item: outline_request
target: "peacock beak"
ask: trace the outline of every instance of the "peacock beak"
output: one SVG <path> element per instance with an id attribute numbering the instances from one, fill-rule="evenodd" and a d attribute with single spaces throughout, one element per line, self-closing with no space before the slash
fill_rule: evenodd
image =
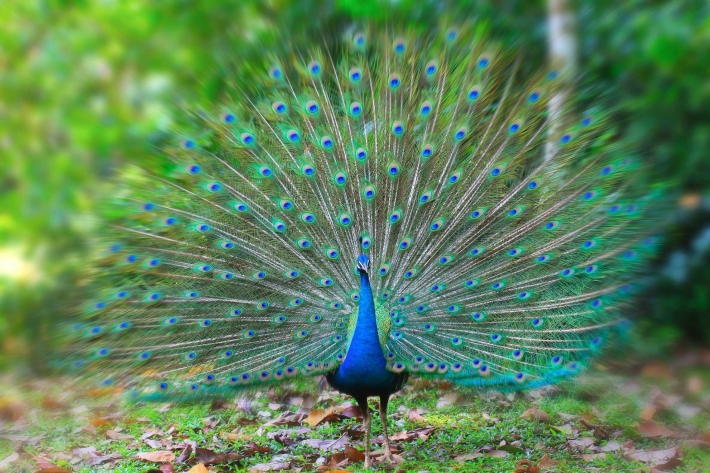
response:
<path id="1" fill-rule="evenodd" d="M 357 262 L 357 270 L 360 272 L 369 273 L 370 267 L 370 261 L 368 256 L 363 254 L 358 257 Z"/>

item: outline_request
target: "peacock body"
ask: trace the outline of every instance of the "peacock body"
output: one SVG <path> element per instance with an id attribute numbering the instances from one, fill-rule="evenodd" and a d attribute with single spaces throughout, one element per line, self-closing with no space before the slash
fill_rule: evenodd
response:
<path id="1" fill-rule="evenodd" d="M 603 112 L 580 115 L 559 137 L 548 134 L 556 118 L 547 114 L 547 102 L 555 95 L 560 77 L 552 70 L 521 78 L 516 61 L 489 41 L 472 25 L 423 33 L 359 31 L 326 48 L 313 47 L 243 69 L 253 83 L 253 90 L 239 91 L 225 108 L 197 114 L 198 126 L 167 151 L 173 165 L 162 174 L 140 173 L 119 205 L 111 232 L 120 236 L 105 256 L 104 288 L 74 332 L 79 336 L 74 367 L 106 384 L 126 384 L 139 398 L 201 398 L 301 376 L 324 374 L 331 385 L 365 405 L 369 396 L 380 396 L 384 422 L 389 396 L 401 388 L 409 375 L 443 378 L 462 386 L 515 390 L 555 383 L 577 373 L 625 321 L 623 307 L 644 260 L 656 247 L 651 216 L 655 207 L 637 161 L 616 145 Z M 552 153 L 545 153 L 545 144 L 553 140 Z M 363 409 L 368 433 L 370 411 Z"/>

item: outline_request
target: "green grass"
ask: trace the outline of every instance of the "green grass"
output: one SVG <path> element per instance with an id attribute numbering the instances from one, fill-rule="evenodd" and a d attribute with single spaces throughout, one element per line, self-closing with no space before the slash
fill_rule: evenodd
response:
<path id="1" fill-rule="evenodd" d="M 680 438 L 644 438 L 637 431 L 640 414 L 655 392 L 676 393 L 682 390 L 676 381 L 630 380 L 625 376 L 596 373 L 540 396 L 522 394 L 489 396 L 460 392 L 456 403 L 437 409 L 437 402 L 452 389 L 443 385 L 423 387 L 421 382 L 411 383 L 390 404 L 390 434 L 429 426 L 437 428 L 427 439 L 395 443 L 404 461 L 396 466 L 376 465 L 375 470 L 400 472 L 439 471 L 469 472 L 480 471 L 513 473 L 519 460 L 528 459 L 536 464 L 545 454 L 560 463 L 544 470 L 552 472 L 587 472 L 593 468 L 603 472 L 649 471 L 644 464 L 627 460 L 618 452 L 609 452 L 605 458 L 585 461 L 578 452 L 568 448 L 568 438 L 595 437 L 595 445 L 602 446 L 612 440 L 622 444 L 632 440 L 637 450 L 657 450 L 684 443 Z M 142 442 L 141 435 L 154 428 L 171 432 L 172 444 L 188 441 L 215 451 L 241 451 L 250 441 L 271 448 L 271 452 L 252 455 L 239 462 L 212 466 L 214 472 L 246 472 L 251 465 L 270 461 L 275 455 L 288 454 L 292 466 L 313 472 L 318 457 L 329 459 L 330 454 L 301 444 L 286 446 L 268 437 L 268 433 L 288 428 L 284 426 L 264 427 L 265 423 L 287 410 L 296 412 L 298 407 L 285 404 L 277 410 L 269 409 L 267 396 L 252 396 L 251 415 L 233 406 L 210 411 L 210 404 L 199 405 L 129 404 L 119 395 L 86 396 L 74 391 L 72 386 L 61 380 L 45 380 L 30 386 L 12 386 L 12 382 L 3 382 L 0 391 L 0 436 L 17 435 L 43 438 L 20 445 L 6 438 L 0 438 L 0 460 L 18 450 L 22 455 L 7 471 L 36 472 L 35 454 L 44 457 L 53 463 L 84 473 L 103 471 L 142 473 L 161 465 L 133 459 L 136 453 L 157 450 Z M 690 439 L 710 431 L 710 413 L 705 405 L 691 418 L 684 419 L 672 408 L 659 410 L 653 420 Z M 354 418 L 338 422 L 326 423 L 295 439 L 337 439 L 348 429 L 356 428 L 359 424 Z M 72 449 L 93 446 L 104 455 L 117 454 L 123 458 L 116 462 L 95 466 L 71 463 Z M 684 445 L 684 463 L 673 471 L 679 472 L 707 471 L 710 460 L 710 450 Z M 275 403 L 292 396 L 319 396 L 315 382 L 303 381 L 293 385 L 280 387 L 268 393 Z M 502 443 L 514 446 L 505 458 L 486 456 L 462 462 L 454 457 L 498 446 Z M 706 392 L 679 398 L 681 404 L 703 406 L 710 380 L 707 372 L 702 372 Z M 313 408 L 326 408 L 340 405 L 349 399 L 336 393 L 327 392 Z M 540 422 L 521 419 L 521 413 L 535 405 L 550 415 L 550 421 Z M 579 417 L 594 412 L 600 415 L 593 422 L 614 438 L 607 439 L 584 426 Z M 133 440 L 113 440 L 106 437 L 106 430 L 119 428 Z M 406 412 L 415 408 L 424 409 L 424 421 L 410 421 Z M 382 428 L 378 415 L 373 418 L 373 436 L 381 436 Z M 228 440 L 222 433 L 236 432 L 251 439 Z M 342 468 L 351 472 L 365 471 L 359 462 Z M 175 464 L 175 472 L 189 471 L 191 464 Z M 90 421 L 104 418 L 109 424 L 90 427 Z M 240 418 L 257 419 L 255 424 L 241 425 Z M 352 438 L 350 444 L 362 450 L 362 440 Z M 63 406 L 47 406 L 46 399 L 59 401 Z M 86 406 L 88 412 L 76 414 L 77 406 Z"/>

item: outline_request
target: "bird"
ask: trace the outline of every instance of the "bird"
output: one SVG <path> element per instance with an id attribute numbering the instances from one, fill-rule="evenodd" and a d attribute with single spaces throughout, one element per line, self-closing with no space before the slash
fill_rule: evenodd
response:
<path id="1" fill-rule="evenodd" d="M 387 401 L 413 377 L 446 380 L 459 387 L 508 391 L 532 389 L 566 380 L 580 372 L 629 325 L 628 307 L 659 244 L 659 190 L 647 180 L 647 165 L 618 137 L 612 113 L 600 102 L 570 99 L 563 113 L 549 113 L 549 103 L 564 86 L 564 74 L 549 66 L 530 73 L 518 56 L 486 36 L 485 29 L 473 23 L 427 29 L 354 27 L 323 44 L 292 45 L 284 54 L 263 54 L 263 61 L 238 68 L 244 79 L 224 103 L 192 113 L 192 121 L 159 151 L 169 164 L 130 173 L 106 223 L 108 243 L 98 259 L 95 294 L 70 329 L 73 341 L 70 365 L 80 376 L 106 386 L 122 385 L 138 400 L 203 399 L 321 374 L 333 388 L 352 397 L 363 410 L 366 467 L 371 467 L 369 397 L 379 397 L 386 461 L 392 458 L 387 435 Z"/>

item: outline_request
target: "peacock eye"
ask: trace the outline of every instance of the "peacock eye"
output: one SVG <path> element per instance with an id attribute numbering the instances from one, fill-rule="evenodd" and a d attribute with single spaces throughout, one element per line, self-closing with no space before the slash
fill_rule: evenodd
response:
<path id="1" fill-rule="evenodd" d="M 305 212 L 300 215 L 301 220 L 306 223 L 310 224 L 315 222 L 316 218 L 313 214 L 308 212 Z"/>
<path id="2" fill-rule="evenodd" d="M 276 66 L 274 66 L 270 68 L 268 73 L 271 78 L 274 79 L 282 79 L 283 77 L 283 73 L 280 67 Z"/>
<path id="3" fill-rule="evenodd" d="M 479 246 L 470 250 L 469 255 L 474 256 L 479 256 L 483 254 L 485 250 L 485 247 Z"/>
<path id="4" fill-rule="evenodd" d="M 312 75 L 316 75 L 320 74 L 321 70 L 321 66 L 319 62 L 314 60 L 308 64 L 308 69 L 309 71 Z"/>
<path id="5" fill-rule="evenodd" d="M 345 184 L 347 180 L 347 175 L 343 172 L 338 172 L 334 175 L 333 179 L 336 184 L 337 185 L 341 186 Z"/>
<path id="6" fill-rule="evenodd" d="M 240 135 L 240 141 L 245 145 L 251 145 L 255 143 L 255 137 L 252 133 L 246 132 L 245 132 Z"/>
<path id="7" fill-rule="evenodd" d="M 351 225 L 352 221 L 352 217 L 349 213 L 345 212 L 344 212 L 339 215 L 338 219 L 340 224 L 343 226 L 347 227 Z"/>
<path id="8" fill-rule="evenodd" d="M 281 101 L 276 101 L 272 103 L 272 109 L 275 113 L 282 114 L 286 113 L 287 109 L 287 107 L 285 103 Z"/>
<path id="9" fill-rule="evenodd" d="M 395 121 L 392 125 L 392 131 L 395 135 L 399 136 L 403 134 L 405 130 L 403 123 L 400 121 Z"/>
<path id="10" fill-rule="evenodd" d="M 308 100 L 305 105 L 305 109 L 308 113 L 313 115 L 317 113 L 319 110 L 319 106 L 317 102 L 313 100 Z"/>
<path id="11" fill-rule="evenodd" d="M 300 133 L 297 130 L 293 129 L 289 129 L 286 133 L 286 137 L 290 142 L 294 143 L 299 141 L 301 137 Z"/>
<path id="12" fill-rule="evenodd" d="M 439 218 L 434 221 L 430 226 L 430 230 L 432 231 L 436 231 L 440 230 L 443 226 L 445 221 L 443 218 Z"/>
<path id="13" fill-rule="evenodd" d="M 428 190 L 421 195 L 419 199 L 420 204 L 424 204 L 430 201 L 433 195 L 433 192 L 430 190 Z"/>
<path id="14" fill-rule="evenodd" d="M 478 86 L 472 86 L 467 92 L 467 97 L 470 102 L 474 101 L 480 97 L 480 87 Z"/>
<path id="15" fill-rule="evenodd" d="M 349 77 L 351 81 L 355 82 L 359 82 L 362 77 L 362 72 L 360 68 L 354 67 L 349 70 Z"/>
<path id="16" fill-rule="evenodd" d="M 365 34 L 363 33 L 356 33 L 353 37 L 353 44 L 354 42 L 356 46 L 364 46 L 365 44 Z"/>
<path id="17" fill-rule="evenodd" d="M 421 157 L 425 159 L 431 157 L 434 151 L 434 149 L 432 145 L 428 144 L 421 149 Z"/>
<path id="18" fill-rule="evenodd" d="M 367 159 L 367 152 L 365 149 L 360 147 L 355 150 L 355 156 L 358 161 L 363 161 Z"/>
<path id="19" fill-rule="evenodd" d="M 333 147 L 334 143 L 333 138 L 329 136 L 323 136 L 321 139 L 321 146 L 324 148 L 329 149 Z"/>
<path id="20" fill-rule="evenodd" d="M 420 114 L 424 117 L 428 116 L 431 113 L 432 109 L 432 105 L 430 101 L 424 101 L 421 105 L 420 110 Z"/>
<path id="21" fill-rule="evenodd" d="M 398 39 L 394 41 L 393 46 L 394 51 L 398 54 L 402 54 L 405 51 L 406 47 L 405 43 L 402 39 Z"/>
<path id="22" fill-rule="evenodd" d="M 456 131 L 454 135 L 455 141 L 459 141 L 463 140 L 466 136 L 468 132 L 468 128 L 464 126 L 460 126 Z"/>
<path id="23" fill-rule="evenodd" d="M 362 105 L 358 102 L 352 102 L 349 108 L 350 109 L 350 113 L 354 116 L 358 116 L 361 114 L 362 110 Z"/>

